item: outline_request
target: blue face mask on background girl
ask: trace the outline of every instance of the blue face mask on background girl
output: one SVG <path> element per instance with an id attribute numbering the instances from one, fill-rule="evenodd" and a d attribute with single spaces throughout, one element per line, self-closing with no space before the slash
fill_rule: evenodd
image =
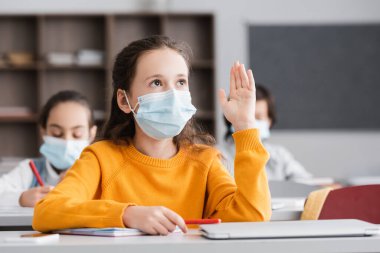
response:
<path id="1" fill-rule="evenodd" d="M 81 153 L 85 147 L 89 145 L 89 140 L 66 140 L 50 136 L 43 136 L 44 143 L 40 148 L 40 153 L 45 156 L 46 159 L 56 168 L 60 170 L 65 170 L 71 167 L 74 163 L 76 159 L 78 159 Z"/>
<path id="2" fill-rule="evenodd" d="M 152 138 L 160 140 L 174 137 L 180 133 L 188 121 L 196 112 L 196 108 L 191 104 L 191 96 L 189 91 L 180 91 L 173 89 L 163 92 L 151 93 L 138 97 L 138 101 L 134 108 L 131 107 L 125 91 L 124 92 L 128 105 L 133 114 L 138 125 L 144 132 L 146 134 Z M 138 111 L 135 112 L 137 105 L 139 106 Z"/>
<path id="3" fill-rule="evenodd" d="M 264 120 L 256 120 L 256 128 L 260 129 L 259 130 L 261 140 L 265 140 L 269 138 L 270 136 L 270 126 L 269 122 L 268 122 Z M 230 127 L 230 131 L 233 133 L 236 131 L 232 125 Z"/>
<path id="4" fill-rule="evenodd" d="M 261 140 L 264 140 L 269 138 L 270 136 L 270 125 L 268 121 L 264 120 L 256 120 L 256 127 L 259 129 L 260 135 Z"/>

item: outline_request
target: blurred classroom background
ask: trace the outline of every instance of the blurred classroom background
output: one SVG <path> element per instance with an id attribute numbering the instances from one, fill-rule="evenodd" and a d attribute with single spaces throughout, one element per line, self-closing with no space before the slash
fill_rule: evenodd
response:
<path id="1" fill-rule="evenodd" d="M 197 120 L 216 137 L 217 141 L 221 142 L 226 131 L 216 94 L 218 88 L 227 89 L 229 84 L 229 67 L 236 59 L 252 67 L 257 81 L 266 84 L 275 96 L 279 121 L 272 133 L 271 141 L 287 147 L 306 169 L 319 178 L 329 177 L 353 181 L 379 182 L 380 172 L 380 36 L 380 1 L 340 0 L 305 1 L 299 0 L 269 0 L 265 1 L 251 0 L 191 0 L 113 0 L 19 1 L 0 1 L 0 174 L 10 170 L 21 158 L 38 156 L 37 150 L 41 142 L 38 136 L 37 117 L 40 108 L 53 93 L 65 89 L 75 89 L 85 94 L 93 105 L 99 127 L 107 115 L 110 94 L 112 65 L 115 54 L 131 41 L 153 34 L 165 34 L 189 43 L 194 52 L 193 69 L 191 79 L 193 100 L 198 109 Z"/>

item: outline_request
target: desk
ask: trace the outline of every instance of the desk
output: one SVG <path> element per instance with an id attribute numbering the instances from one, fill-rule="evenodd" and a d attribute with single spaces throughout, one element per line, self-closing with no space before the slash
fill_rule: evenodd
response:
<path id="1" fill-rule="evenodd" d="M 302 212 L 303 212 L 303 208 L 297 207 L 285 207 L 280 209 L 274 210 L 272 212 L 271 221 L 279 221 L 296 220 L 300 220 Z"/>
<path id="2" fill-rule="evenodd" d="M 0 231 L 11 230 L 30 230 L 32 222 L 33 214 L 34 209 L 32 208 L 19 207 L 15 206 L 16 207 L 9 206 L 11 207 L 0 207 Z"/>
<path id="3" fill-rule="evenodd" d="M 200 236 L 197 230 L 190 230 L 189 234 L 183 235 L 178 233 L 167 236 L 143 236 L 112 238 L 83 236 L 77 236 L 61 235 L 59 241 L 48 244 L 12 244 L 3 242 L 3 238 L 18 236 L 24 232 L 19 231 L 7 232 L 0 232 L 0 252 L 19 253 L 42 253 L 47 252 L 62 253 L 83 252 L 87 253 L 108 252 L 116 253 L 121 252 L 151 252 L 158 253 L 179 252 L 183 253 L 192 252 L 216 252 L 220 253 L 243 252 L 335 252 L 380 252 L 380 236 L 364 237 L 328 238 L 305 238 L 283 239 L 232 240 L 209 240 Z"/>
<path id="4" fill-rule="evenodd" d="M 31 230 L 32 221 L 33 217 L 33 208 L 26 208 L 20 207 L 14 206 L 16 207 L 0 207 L 0 231 L 4 231 Z M 303 205 L 300 205 L 299 199 L 296 199 L 296 202 L 292 201 L 288 199 L 274 199 L 274 201 L 279 202 L 283 202 L 285 203 L 284 207 L 272 211 L 271 221 L 292 220 L 299 220 L 303 209 Z"/>

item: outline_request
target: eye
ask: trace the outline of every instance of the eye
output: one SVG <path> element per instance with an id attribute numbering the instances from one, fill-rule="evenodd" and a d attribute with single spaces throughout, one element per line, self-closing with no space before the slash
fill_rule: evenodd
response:
<path id="1" fill-rule="evenodd" d="M 187 80 L 185 79 L 180 79 L 177 83 L 178 86 L 186 86 L 187 82 Z"/>
<path id="2" fill-rule="evenodd" d="M 52 131 L 50 135 L 56 138 L 62 138 L 63 136 L 63 132 L 61 131 Z"/>
<path id="3" fill-rule="evenodd" d="M 82 128 L 75 129 L 71 134 L 74 139 L 82 139 L 85 134 L 85 128 L 82 127 Z"/>
<path id="4" fill-rule="evenodd" d="M 81 139 L 83 135 L 83 133 L 74 133 L 73 138 L 76 139 Z"/>
<path id="5" fill-rule="evenodd" d="M 154 80 L 150 83 L 151 88 L 152 87 L 157 87 L 162 86 L 162 84 L 160 80 L 156 79 Z"/>

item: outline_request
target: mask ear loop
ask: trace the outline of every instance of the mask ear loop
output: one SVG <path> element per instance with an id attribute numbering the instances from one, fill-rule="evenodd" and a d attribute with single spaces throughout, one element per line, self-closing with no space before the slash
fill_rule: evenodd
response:
<path id="1" fill-rule="evenodd" d="M 125 90 L 123 90 L 123 92 L 124 94 L 128 105 L 133 114 L 136 115 L 135 110 L 137 106 L 139 103 L 140 102 L 137 102 L 134 108 L 132 108 L 129 102 L 128 97 Z"/>

